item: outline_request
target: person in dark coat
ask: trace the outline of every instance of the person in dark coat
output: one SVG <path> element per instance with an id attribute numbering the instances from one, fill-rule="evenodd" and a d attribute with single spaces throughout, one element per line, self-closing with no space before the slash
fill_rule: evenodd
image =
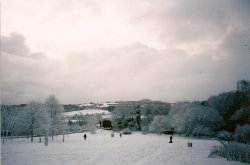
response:
<path id="1" fill-rule="evenodd" d="M 120 132 L 120 137 L 122 137 L 122 134 Z"/>
<path id="2" fill-rule="evenodd" d="M 173 143 L 172 139 L 173 141 L 173 136 L 171 134 L 169 143 Z"/>
<path id="3" fill-rule="evenodd" d="M 83 137 L 84 137 L 84 140 L 86 140 L 87 136 L 85 133 Z"/>

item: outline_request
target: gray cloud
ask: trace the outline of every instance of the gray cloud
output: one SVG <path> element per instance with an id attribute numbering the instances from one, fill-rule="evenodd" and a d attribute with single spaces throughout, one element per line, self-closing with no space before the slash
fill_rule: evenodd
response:
<path id="1" fill-rule="evenodd" d="M 28 56 L 26 55 L 30 54 L 30 50 L 26 44 L 25 45 L 25 40 L 24 36 L 21 35 L 16 33 L 12 33 L 8 36 L 10 37 L 2 36 L 1 35 L 2 51 L 4 52 L 16 55 L 24 56 Z"/>
<path id="2" fill-rule="evenodd" d="M 229 58 L 213 59 L 213 55 L 205 54 L 194 56 L 190 56 L 182 50 L 174 49 L 170 49 L 158 50 L 142 44 L 136 44 L 112 49 L 105 49 L 68 55 L 68 59 L 61 61 L 46 59 L 42 60 L 26 59 L 16 56 L 4 56 L 6 78 L 3 84 L 3 90 L 2 101 L 8 103 L 16 102 L 20 103 L 29 101 L 33 98 L 42 98 L 51 93 L 55 93 L 63 103 L 73 103 L 87 101 L 128 100 L 136 100 L 144 98 L 149 98 L 157 100 L 171 101 L 182 100 L 202 100 L 212 95 L 223 91 L 235 89 L 235 84 L 238 79 L 250 78 L 249 69 L 249 57 L 246 57 L 236 63 L 234 58 Z"/>
<path id="3" fill-rule="evenodd" d="M 234 58 L 228 57 L 224 58 L 214 59 L 213 54 L 201 54 L 194 56 L 189 56 L 188 53 L 180 49 L 171 49 L 159 50 L 140 44 L 136 44 L 126 47 L 122 47 L 110 50 L 104 50 L 93 52 L 87 52 L 69 57 L 70 65 L 74 65 L 78 75 L 83 75 L 86 79 L 81 83 L 91 89 L 97 89 L 94 87 L 99 87 L 98 90 L 94 90 L 93 97 L 102 100 L 109 99 L 114 100 L 127 98 L 128 99 L 148 98 L 172 101 L 183 99 L 184 100 L 206 99 L 210 96 L 217 93 L 230 90 L 234 90 L 237 79 L 250 79 L 249 69 L 250 69 L 248 64 L 250 59 L 246 53 L 239 62 L 236 62 Z"/>
<path id="4" fill-rule="evenodd" d="M 67 54 L 66 58 L 54 59 L 47 57 L 45 53 L 31 51 L 23 36 L 15 33 L 1 37 L 2 43 L 2 54 L 1 77 L 3 77 L 2 90 L 2 103 L 26 103 L 33 99 L 43 98 L 52 93 L 56 95 L 62 103 L 75 103 L 95 101 L 137 100 L 147 98 L 172 102 L 182 100 L 203 100 L 214 94 L 235 89 L 237 80 L 244 79 L 250 80 L 250 56 L 248 46 L 244 45 L 250 45 L 249 10 L 250 2 L 245 0 L 237 1 L 201 1 L 195 0 L 189 1 L 185 0 L 176 2 L 172 1 L 156 0 L 158 1 L 137 1 L 128 5 L 125 1 L 110 1 L 110 3 L 120 4 L 116 7 L 126 14 L 127 8 L 131 10 L 125 18 L 134 29 L 140 29 L 144 34 L 158 39 L 160 44 L 164 45 L 162 49 L 152 46 L 146 42 L 135 40 L 131 43 L 125 45 L 89 50 L 76 51 L 72 50 Z M 92 14 L 95 7 L 103 9 L 99 1 L 90 2 L 86 1 L 90 6 Z M 59 5 L 60 13 L 66 7 L 69 12 L 78 4 L 75 0 L 71 6 Z M 130 8 L 134 3 L 138 4 L 138 9 Z M 58 4 L 54 4 L 58 9 Z M 98 14 L 103 14 L 99 10 Z"/>
<path id="5" fill-rule="evenodd" d="M 8 35 L 10 36 L 1 36 L 1 51 L 11 55 L 15 55 L 25 57 L 36 58 L 40 59 L 42 58 L 46 58 L 46 57 L 45 53 L 41 52 L 36 52 L 32 53 L 28 45 L 27 45 L 25 41 L 25 37 L 23 35 L 16 33 L 12 33 Z"/>
<path id="6" fill-rule="evenodd" d="M 223 40 L 225 36 L 240 29 L 244 27 L 249 29 L 249 18 L 250 12 L 249 8 L 250 6 L 249 1 L 245 0 L 237 1 L 218 1 L 214 0 L 210 1 L 188 0 L 184 0 L 177 2 L 159 0 L 157 1 L 151 1 L 149 7 L 145 10 L 132 19 L 133 23 L 146 28 L 149 27 L 150 33 L 155 33 L 161 41 L 170 46 L 174 47 L 181 46 L 185 45 L 194 48 L 199 47 L 201 43 L 206 43 L 207 49 L 208 49 Z"/>

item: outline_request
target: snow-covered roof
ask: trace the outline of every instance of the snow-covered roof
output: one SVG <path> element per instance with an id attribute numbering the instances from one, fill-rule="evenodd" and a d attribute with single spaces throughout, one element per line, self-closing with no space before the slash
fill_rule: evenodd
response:
<path id="1" fill-rule="evenodd" d="M 79 106 L 83 107 L 87 107 L 95 105 L 91 103 L 82 103 L 84 104 L 79 104 Z"/>
<path id="2" fill-rule="evenodd" d="M 110 102 L 108 103 L 104 103 L 98 107 L 102 107 L 103 109 L 103 107 L 114 106 L 118 104 L 119 103 Z"/>
<path id="3" fill-rule="evenodd" d="M 108 115 L 104 115 L 103 114 L 102 119 L 111 119 L 111 114 L 106 114 Z"/>
<path id="4" fill-rule="evenodd" d="M 110 113 L 110 112 L 106 110 L 96 109 L 90 109 L 86 110 L 82 110 L 67 112 L 63 113 L 63 115 L 70 117 L 70 116 L 79 115 L 99 115 L 97 114 L 105 115 L 109 115 Z"/>

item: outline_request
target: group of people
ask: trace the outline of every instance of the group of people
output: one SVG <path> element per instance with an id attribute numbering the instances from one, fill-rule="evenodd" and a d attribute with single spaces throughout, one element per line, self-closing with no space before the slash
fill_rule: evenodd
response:
<path id="1" fill-rule="evenodd" d="M 112 131 L 111 136 L 111 138 L 114 138 L 114 134 L 115 135 Z M 121 135 L 123 134 L 119 133 L 120 138 L 123 136 Z"/>
<path id="2" fill-rule="evenodd" d="M 170 139 L 169 143 L 173 143 L 173 135 L 170 135 Z M 88 139 L 87 138 L 86 132 L 83 137 L 84 137 L 84 140 Z M 112 131 L 111 136 L 111 138 L 114 138 L 114 133 Z M 122 135 L 122 134 L 120 133 L 119 135 L 121 139 Z"/>
<path id="3" fill-rule="evenodd" d="M 85 141 L 87 138 L 87 137 L 86 133 L 83 135 Z M 112 131 L 111 135 L 111 138 L 114 138 L 114 133 Z M 119 133 L 120 139 L 122 137 L 122 133 Z"/>

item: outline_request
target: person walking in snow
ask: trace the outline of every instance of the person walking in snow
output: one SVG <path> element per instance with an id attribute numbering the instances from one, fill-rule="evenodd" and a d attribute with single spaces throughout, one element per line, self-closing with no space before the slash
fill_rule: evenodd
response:
<path id="1" fill-rule="evenodd" d="M 86 140 L 87 136 L 85 133 L 83 137 L 84 137 L 84 140 Z"/>
<path id="2" fill-rule="evenodd" d="M 122 135 L 120 132 L 120 137 L 121 139 Z"/>
<path id="3" fill-rule="evenodd" d="M 173 136 L 171 134 L 169 143 L 173 143 L 172 139 L 173 141 Z"/>

